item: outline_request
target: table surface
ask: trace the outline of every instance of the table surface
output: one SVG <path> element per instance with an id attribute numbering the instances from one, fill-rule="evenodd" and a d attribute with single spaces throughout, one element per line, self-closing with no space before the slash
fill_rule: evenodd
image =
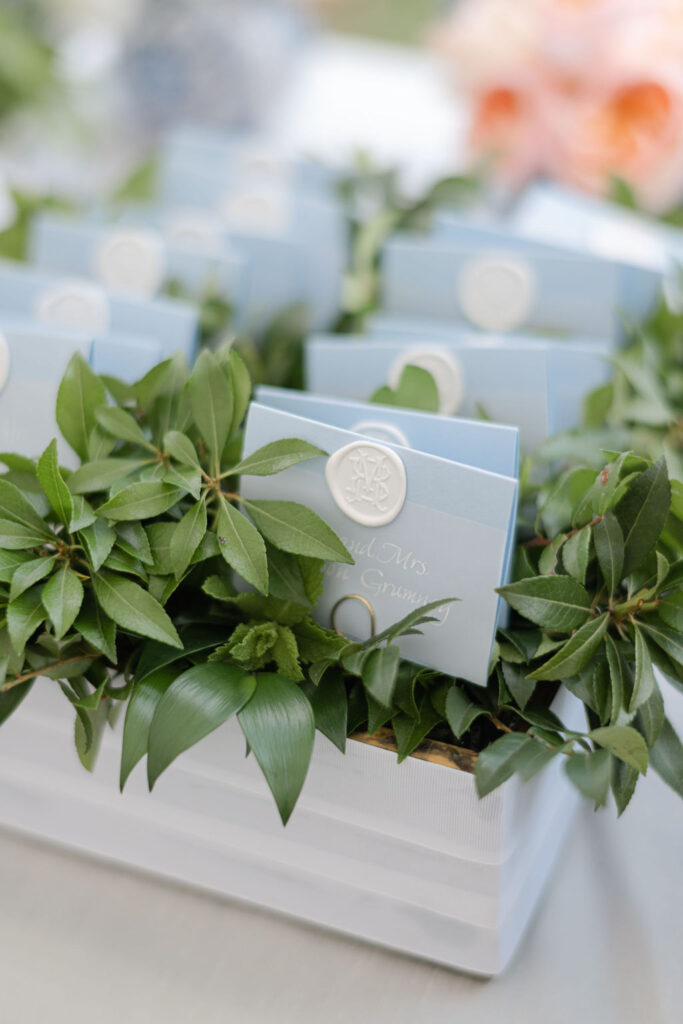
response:
<path id="1" fill-rule="evenodd" d="M 577 1024 L 678 1024 L 683 1018 L 683 975 L 679 956 L 683 943 L 680 867 L 683 844 L 683 814 L 679 798 L 651 772 L 620 822 L 612 809 L 595 815 L 585 807 L 520 953 L 504 975 L 492 981 L 477 980 L 262 912 L 0 832 L 0 1000 L 2 1024 L 122 1024 L 225 1024 L 234 1020 L 252 1024 L 315 1024 L 353 1021 L 399 1024 L 460 1018 L 471 1024 Z M 274 116 L 273 131 L 292 146 L 334 157 L 345 155 L 353 144 L 368 145 L 380 160 L 402 160 L 414 188 L 447 168 L 458 152 L 463 113 L 449 102 L 431 64 L 419 56 L 338 39 L 326 39 L 302 66 Z M 683 698 L 674 695 L 670 712 L 683 729 Z"/>

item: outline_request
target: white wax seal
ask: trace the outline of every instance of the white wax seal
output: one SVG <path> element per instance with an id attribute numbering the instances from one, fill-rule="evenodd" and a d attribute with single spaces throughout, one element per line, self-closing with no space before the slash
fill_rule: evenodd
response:
<path id="1" fill-rule="evenodd" d="M 270 189 L 239 190 L 228 194 L 221 204 L 220 209 L 224 224 L 229 230 L 250 232 L 267 235 L 281 235 L 287 232 L 290 221 L 290 210 L 287 192 L 282 189 L 274 188 Z"/>
<path id="2" fill-rule="evenodd" d="M 485 330 L 506 331 L 513 330 L 523 325 L 532 307 L 535 293 L 535 278 L 533 270 L 526 261 L 514 255 L 482 255 L 467 261 L 460 271 L 457 284 L 459 300 L 463 311 L 473 325 Z"/>
<path id="3" fill-rule="evenodd" d="M 354 441 L 331 455 L 327 461 L 325 474 L 328 487 L 337 505 L 347 517 L 364 526 L 375 527 L 386 525 L 397 517 L 404 505 L 407 486 L 405 468 L 399 456 L 390 449 L 372 442 Z"/>
<path id="4" fill-rule="evenodd" d="M 36 302 L 36 318 L 43 323 L 99 334 L 108 333 L 110 325 L 110 310 L 108 298 L 101 286 L 84 280 L 66 278 L 45 289 Z"/>
<path id="5" fill-rule="evenodd" d="M 10 367 L 10 354 L 8 342 L 4 334 L 0 331 L 0 392 L 4 388 L 9 377 Z"/>
<path id="6" fill-rule="evenodd" d="M 142 228 L 117 227 L 107 230 L 94 255 L 94 270 L 96 278 L 109 290 L 136 298 L 147 299 L 157 294 L 164 280 L 166 265 L 165 243 L 157 231 Z"/>
<path id="7" fill-rule="evenodd" d="M 224 250 L 222 226 L 219 221 L 218 217 L 200 210 L 179 210 L 170 215 L 166 222 L 165 229 L 165 234 L 167 242 L 172 245 L 209 255 L 218 255 Z"/>
<path id="8" fill-rule="evenodd" d="M 464 392 L 463 373 L 459 362 L 453 354 L 445 349 L 426 347 L 416 347 L 406 351 L 393 363 L 389 375 L 389 383 L 392 388 L 397 388 L 404 369 L 409 365 L 417 366 L 429 372 L 435 381 L 439 397 L 439 412 L 445 415 L 453 415 L 462 403 Z"/>
<path id="9" fill-rule="evenodd" d="M 410 447 L 409 443 L 404 433 L 397 427 L 392 424 L 369 420 L 360 422 L 350 428 L 353 432 L 363 434 L 376 440 L 394 443 L 406 447 Z"/>

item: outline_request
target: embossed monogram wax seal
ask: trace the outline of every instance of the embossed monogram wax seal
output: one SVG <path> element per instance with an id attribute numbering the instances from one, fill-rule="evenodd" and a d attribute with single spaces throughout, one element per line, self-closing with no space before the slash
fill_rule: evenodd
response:
<path id="1" fill-rule="evenodd" d="M 395 519 L 403 507 L 406 496 L 406 475 L 403 463 L 396 453 L 382 445 L 360 441 L 354 441 L 334 453 L 328 460 L 326 467 L 326 481 L 336 503 L 348 518 L 362 525 L 372 527 L 385 525 Z"/>

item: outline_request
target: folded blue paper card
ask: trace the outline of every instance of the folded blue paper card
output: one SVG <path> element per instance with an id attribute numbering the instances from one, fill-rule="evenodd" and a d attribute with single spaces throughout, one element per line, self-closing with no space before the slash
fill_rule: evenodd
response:
<path id="1" fill-rule="evenodd" d="M 104 224 L 89 220 L 80 220 L 47 213 L 36 218 L 32 225 L 29 246 L 31 261 L 42 270 L 92 278 L 113 294 L 144 300 L 154 299 L 165 284 L 179 283 L 192 297 L 201 298 L 209 289 L 214 290 L 230 302 L 237 301 L 243 289 L 244 261 L 236 252 L 230 252 L 220 239 L 207 233 L 205 226 L 186 218 L 170 224 L 165 232 L 145 222 L 136 226 L 127 224 Z"/>
<path id="2" fill-rule="evenodd" d="M 524 259 L 529 258 L 535 263 L 546 261 L 557 270 L 557 261 L 574 258 L 582 264 L 581 274 L 586 274 L 591 266 L 599 280 L 604 271 L 600 265 L 604 257 L 586 252 L 578 253 L 573 249 L 523 236 L 504 223 L 483 225 L 451 212 L 440 212 L 434 218 L 433 237 L 466 248 L 474 255 Z M 628 320 L 638 322 L 644 320 L 654 308 L 662 286 L 662 275 L 655 270 L 636 266 L 621 260 L 620 254 L 616 253 L 607 260 L 616 268 L 618 292 L 616 313 L 625 315 Z M 567 294 L 562 294 L 555 315 L 566 317 L 566 303 L 577 301 L 572 291 L 572 273 L 567 282 Z"/>
<path id="3" fill-rule="evenodd" d="M 606 261 L 584 260 L 571 253 L 543 254 L 518 250 L 512 246 L 495 250 L 439 238 L 396 235 L 386 243 L 382 258 L 382 306 L 386 312 L 402 315 L 443 317 L 463 326 L 488 331 L 525 331 L 591 335 L 617 343 L 620 332 L 617 309 L 619 304 L 619 274 L 615 265 Z"/>
<path id="4" fill-rule="evenodd" d="M 98 283 L 87 279 L 46 272 L 29 265 L 0 260 L 0 310 L 9 317 L 35 320 L 40 323 L 85 332 L 93 339 L 119 335 L 133 338 L 145 338 L 160 345 L 163 358 L 181 350 L 191 362 L 194 358 L 198 343 L 198 310 L 192 305 L 171 299 L 139 300 L 109 293 Z M 117 373 L 113 366 L 109 373 Z"/>
<path id="5" fill-rule="evenodd" d="M 241 495 L 248 501 L 285 500 L 303 503 L 323 517 L 344 541 L 356 564 L 328 563 L 322 596 L 314 613 L 323 625 L 333 624 L 352 640 L 368 638 L 370 610 L 379 632 L 416 608 L 432 601 L 456 597 L 458 602 L 443 605 L 435 614 L 438 620 L 425 626 L 423 635 L 407 636 L 399 642 L 405 658 L 482 685 L 486 682 L 500 603 L 495 590 L 506 578 L 512 548 L 518 484 L 514 476 L 494 473 L 459 462 L 457 450 L 448 459 L 346 429 L 323 420 L 287 412 L 280 407 L 281 397 L 266 390 L 250 407 L 245 432 L 245 454 L 282 437 L 299 437 L 323 449 L 328 455 L 291 468 L 273 477 L 242 476 Z M 514 437 L 506 441 L 514 466 Z"/>
<path id="6" fill-rule="evenodd" d="M 56 402 L 59 385 L 67 365 L 74 353 L 78 352 L 87 360 L 90 356 L 92 342 L 82 334 L 28 323 L 15 323 L 3 318 L 0 322 L 0 450 L 15 452 L 31 457 L 39 456 L 54 437 L 58 439 L 60 459 L 67 464 L 74 465 L 76 458 L 60 437 L 56 422 Z"/>
<path id="7" fill-rule="evenodd" d="M 531 186 L 524 192 L 508 218 L 509 227 L 521 234 L 542 241 L 628 263 L 664 274 L 683 265 L 683 231 L 610 202 L 592 197 L 554 184 L 544 183 Z"/>
<path id="8" fill-rule="evenodd" d="M 406 365 L 415 365 L 429 370 L 438 388 L 441 413 L 449 415 L 455 413 L 470 417 L 481 415 L 498 423 L 513 425 L 519 429 L 521 450 L 527 454 L 536 450 L 549 435 L 579 425 L 584 395 L 609 380 L 610 369 L 605 353 L 595 346 L 529 339 L 486 337 L 472 343 L 466 336 L 456 340 L 442 334 L 407 337 L 396 333 L 393 338 L 377 338 L 373 336 L 314 336 L 306 343 L 305 360 L 307 387 L 312 391 L 331 396 L 368 400 L 377 389 L 385 385 L 396 387 Z"/>

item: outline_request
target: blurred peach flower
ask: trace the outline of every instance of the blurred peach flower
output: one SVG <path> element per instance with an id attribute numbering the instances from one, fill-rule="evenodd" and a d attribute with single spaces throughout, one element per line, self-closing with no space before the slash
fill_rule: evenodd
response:
<path id="1" fill-rule="evenodd" d="M 465 91 L 472 102 L 471 143 L 474 154 L 491 156 L 502 178 L 515 187 L 539 174 L 596 192 L 605 192 L 615 174 L 627 181 L 643 206 L 654 211 L 664 210 L 683 198 L 683 0 L 462 0 L 434 34 L 434 44 L 457 88 Z"/>

